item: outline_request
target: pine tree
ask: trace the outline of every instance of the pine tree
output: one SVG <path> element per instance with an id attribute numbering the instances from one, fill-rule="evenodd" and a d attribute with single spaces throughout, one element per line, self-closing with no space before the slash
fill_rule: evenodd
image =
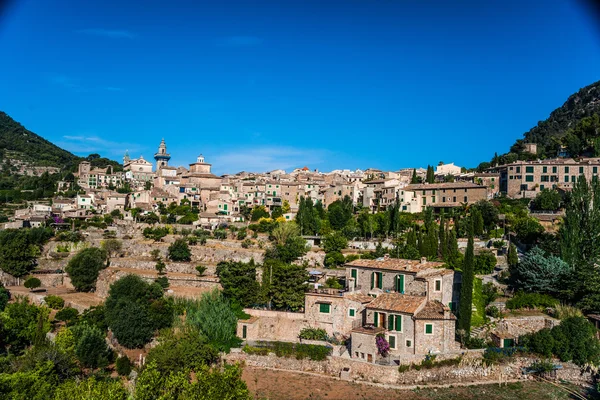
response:
<path id="1" fill-rule="evenodd" d="M 460 292 L 459 313 L 457 329 L 463 329 L 469 336 L 470 332 L 472 313 L 473 292 L 474 270 L 474 246 L 472 220 L 469 224 L 468 242 L 463 264 L 462 273 L 462 280 Z"/>
<path id="2" fill-rule="evenodd" d="M 411 179 L 411 184 L 418 184 L 419 182 L 416 171 L 416 169 L 413 169 L 413 173 Z"/>
<path id="3" fill-rule="evenodd" d="M 433 167 L 430 165 L 429 164 L 427 168 L 426 181 L 427 183 L 431 184 L 435 182 L 435 175 Z"/>

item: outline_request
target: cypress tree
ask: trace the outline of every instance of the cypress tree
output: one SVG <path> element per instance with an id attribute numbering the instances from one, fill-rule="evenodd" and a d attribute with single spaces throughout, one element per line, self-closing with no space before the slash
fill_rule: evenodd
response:
<path id="1" fill-rule="evenodd" d="M 445 260 L 446 258 L 446 236 L 447 230 L 445 224 L 444 212 L 442 211 L 440 216 L 439 233 L 438 232 L 439 240 L 439 253 L 440 259 Z"/>
<path id="2" fill-rule="evenodd" d="M 455 228 L 447 232 L 446 237 L 446 260 L 452 267 L 456 267 L 455 263 L 456 257 L 458 253 L 458 247 Z"/>
<path id="3" fill-rule="evenodd" d="M 435 182 L 435 175 L 434 170 L 432 166 L 428 165 L 427 169 L 426 180 L 427 183 L 431 184 Z"/>
<path id="4" fill-rule="evenodd" d="M 413 247 L 413 248 L 418 249 L 417 236 L 414 228 L 408 232 L 406 239 L 406 244 Z"/>
<path id="5" fill-rule="evenodd" d="M 416 169 L 413 169 L 413 173 L 411 178 L 411 182 L 409 183 L 413 184 L 417 184 L 419 182 L 418 179 L 416 171 Z"/>
<path id="6" fill-rule="evenodd" d="M 474 246 L 472 221 L 469 221 L 468 243 L 464 259 L 462 271 L 462 280 L 460 292 L 460 297 L 458 323 L 457 328 L 465 331 L 469 336 L 470 332 L 472 313 L 473 292 L 474 270 Z"/>
<path id="7" fill-rule="evenodd" d="M 512 243 L 510 243 L 510 245 L 508 249 L 507 260 L 507 264 L 511 267 L 513 267 L 517 265 L 519 260 L 518 261 L 518 256 L 516 246 Z"/>
<path id="8" fill-rule="evenodd" d="M 474 209 L 472 214 L 474 235 L 476 236 L 480 236 L 483 234 L 484 224 L 483 218 L 481 213 L 478 209 Z"/>

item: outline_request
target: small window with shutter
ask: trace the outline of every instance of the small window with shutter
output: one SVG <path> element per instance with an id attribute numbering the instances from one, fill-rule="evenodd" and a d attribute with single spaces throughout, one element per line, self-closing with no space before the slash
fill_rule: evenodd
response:
<path id="1" fill-rule="evenodd" d="M 432 335 L 433 333 L 433 324 L 425 324 L 425 334 L 428 335 Z"/>

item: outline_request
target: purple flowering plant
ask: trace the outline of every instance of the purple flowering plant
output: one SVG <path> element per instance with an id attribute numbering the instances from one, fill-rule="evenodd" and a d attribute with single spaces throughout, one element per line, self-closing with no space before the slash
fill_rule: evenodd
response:
<path id="1" fill-rule="evenodd" d="M 390 350 L 390 346 L 389 344 L 383 335 L 380 334 L 376 336 L 376 343 L 378 351 L 383 357 L 387 356 Z"/>

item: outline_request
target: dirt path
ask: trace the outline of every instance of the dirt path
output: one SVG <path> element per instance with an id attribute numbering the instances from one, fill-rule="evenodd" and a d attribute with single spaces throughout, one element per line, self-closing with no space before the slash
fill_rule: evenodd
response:
<path id="1" fill-rule="evenodd" d="M 551 385 L 533 381 L 510 383 L 501 385 L 494 384 L 440 388 L 427 388 L 401 389 L 387 388 L 383 385 L 350 382 L 316 374 L 308 374 L 279 370 L 245 366 L 243 372 L 243 377 L 255 398 L 275 400 L 284 399 L 322 399 L 343 400 L 360 399 L 367 400 L 371 399 L 376 400 L 388 399 L 392 400 L 449 399 L 483 399 L 487 400 L 530 399 L 569 399 L 568 394 Z"/>

